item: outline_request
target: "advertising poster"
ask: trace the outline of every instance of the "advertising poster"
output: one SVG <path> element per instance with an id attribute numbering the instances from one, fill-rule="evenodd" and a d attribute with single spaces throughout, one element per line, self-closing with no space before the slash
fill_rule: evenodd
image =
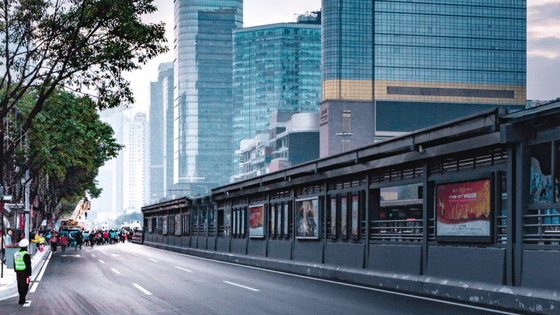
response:
<path id="1" fill-rule="evenodd" d="M 280 237 L 282 236 L 282 219 L 281 221 L 282 215 L 281 216 L 282 212 L 281 206 L 279 206 L 276 208 L 277 214 L 277 236 Z"/>
<path id="2" fill-rule="evenodd" d="M 149 233 L 153 233 L 153 228 L 152 221 L 150 218 L 148 221 L 148 229 Z"/>
<path id="3" fill-rule="evenodd" d="M 437 220 L 437 236 L 481 236 L 490 237 L 491 184 L 489 179 L 477 181 L 442 185 L 437 186 L 436 204 Z"/>
<path id="4" fill-rule="evenodd" d="M 166 235 L 168 232 L 168 222 L 167 217 L 163 217 L 162 220 L 162 225 L 163 223 L 162 230 L 162 234 Z"/>
<path id="5" fill-rule="evenodd" d="M 276 232 L 275 225 L 275 212 L 276 206 L 272 206 L 271 208 L 270 217 L 270 235 L 271 237 L 275 237 L 275 230 Z"/>
<path id="6" fill-rule="evenodd" d="M 180 214 L 176 214 L 175 217 L 175 235 L 181 235 L 182 233 L 181 219 L 181 215 Z"/>
<path id="7" fill-rule="evenodd" d="M 359 230 L 359 209 L 358 196 L 352 196 L 352 228 L 351 232 L 352 236 L 358 236 Z"/>
<path id="8" fill-rule="evenodd" d="M 252 238 L 260 238 L 264 237 L 264 205 L 259 205 L 257 206 L 253 206 L 248 208 L 249 218 L 249 236 Z"/>
<path id="9" fill-rule="evenodd" d="M 296 216 L 295 220 L 296 224 L 296 238 L 311 238 L 315 239 L 319 237 L 318 222 L 318 198 L 312 198 L 308 199 L 296 200 Z"/>
<path id="10" fill-rule="evenodd" d="M 347 236 L 347 225 L 348 215 L 347 211 L 348 199 L 347 197 L 342 197 L 341 200 L 341 236 L 344 238 L 348 237 Z"/>
<path id="11" fill-rule="evenodd" d="M 285 237 L 289 237 L 289 231 L 288 227 L 289 223 L 288 218 L 289 220 L 289 207 L 287 203 L 286 202 L 283 206 L 284 210 L 284 215 L 283 219 L 284 225 Z"/>
<path id="12" fill-rule="evenodd" d="M 331 218 L 330 227 L 330 232 L 332 236 L 336 238 L 337 228 L 337 202 L 336 197 L 332 197 L 330 201 L 331 205 L 330 206 L 330 214 Z"/>

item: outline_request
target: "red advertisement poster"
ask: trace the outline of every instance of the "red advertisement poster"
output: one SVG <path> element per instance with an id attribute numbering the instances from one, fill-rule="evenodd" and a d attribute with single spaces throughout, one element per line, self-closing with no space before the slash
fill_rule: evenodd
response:
<path id="1" fill-rule="evenodd" d="M 249 233 L 250 237 L 255 238 L 260 238 L 264 237 L 264 208 L 263 204 L 258 206 L 250 207 L 249 210 Z"/>
<path id="2" fill-rule="evenodd" d="M 491 206 L 490 179 L 476 181 L 443 185 L 437 185 L 437 199 L 436 203 L 437 221 L 437 236 L 490 236 L 490 216 Z"/>

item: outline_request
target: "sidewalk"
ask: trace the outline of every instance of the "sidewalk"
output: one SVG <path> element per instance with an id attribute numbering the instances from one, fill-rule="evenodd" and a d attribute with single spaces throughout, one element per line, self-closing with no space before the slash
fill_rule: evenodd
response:
<path id="1" fill-rule="evenodd" d="M 18 295 L 16 279 L 16 274 L 13 269 L 8 269 L 4 264 L 3 274 L 3 278 L 0 278 L 0 301 L 7 299 L 7 298 L 14 297 Z M 31 261 L 32 265 L 32 275 L 30 278 L 30 290 L 32 284 L 40 273 L 42 268 L 44 264 L 48 258 L 50 253 L 50 246 L 44 246 L 44 251 L 42 252 L 37 251 L 37 253 L 33 256 Z"/>

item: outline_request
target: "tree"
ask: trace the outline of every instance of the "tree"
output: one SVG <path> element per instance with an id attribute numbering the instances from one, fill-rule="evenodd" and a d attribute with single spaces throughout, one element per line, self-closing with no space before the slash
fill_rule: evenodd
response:
<path id="1" fill-rule="evenodd" d="M 159 54 L 167 51 L 164 34 L 164 23 L 154 24 L 146 24 L 141 21 L 141 16 L 157 11 L 152 0 L 4 0 L 0 6 L 0 66 L 5 69 L 0 81 L 0 118 L 4 119 L 24 101 L 29 103 L 29 111 L 19 128 L 25 132 L 30 129 L 35 118 L 49 103 L 49 97 L 61 87 L 80 93 L 89 92 L 96 94 L 96 106 L 101 109 L 134 103 L 129 84 L 122 76 L 122 72 L 136 69 Z M 0 152 L 0 163 L 4 159 L 4 155 L 11 156 L 20 144 L 21 137 L 7 144 L 6 148 Z M 0 145 L 4 138 L 4 125 L 0 123 Z M 0 172 L 0 185 L 3 181 L 3 172 Z"/>
<path id="2" fill-rule="evenodd" d="M 14 155 L 14 159 L 6 161 L 9 169 L 25 170 L 29 170 L 30 177 L 26 180 L 31 184 L 31 201 L 37 197 L 40 201 L 39 209 L 47 208 L 51 213 L 59 204 L 63 200 L 70 204 L 76 204 L 78 200 L 87 195 L 96 198 L 102 191 L 96 187 L 95 180 L 99 169 L 104 163 L 117 155 L 122 146 L 117 143 L 113 136 L 113 129 L 99 119 L 96 109 L 96 104 L 88 97 L 78 97 L 71 93 L 57 90 L 47 99 L 45 109 L 36 115 L 35 122 L 26 134 L 27 145 L 18 147 Z M 33 105 L 22 102 L 18 108 L 20 114 L 19 119 L 14 121 L 14 125 L 23 124 L 32 109 Z M 24 174 L 16 174 L 13 178 L 21 178 Z M 11 187 L 17 186 L 17 181 L 11 183 Z M 21 195 L 21 190 L 15 194 Z M 55 218 L 60 214 L 55 212 Z"/>

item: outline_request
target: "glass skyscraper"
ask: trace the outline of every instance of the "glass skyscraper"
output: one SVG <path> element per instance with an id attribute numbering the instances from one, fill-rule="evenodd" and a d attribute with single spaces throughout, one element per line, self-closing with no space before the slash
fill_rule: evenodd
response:
<path id="1" fill-rule="evenodd" d="M 187 194 L 206 193 L 212 186 L 228 183 L 231 172 L 231 155 L 233 151 L 231 143 L 232 97 L 232 31 L 242 26 L 243 8 L 243 0 L 176 0 L 174 6 L 174 46 L 175 59 L 174 64 L 175 73 L 174 106 L 174 181 L 176 190 L 183 189 Z"/>
<path id="2" fill-rule="evenodd" d="M 173 184 L 173 62 L 161 63 L 158 68 L 158 81 L 150 82 L 150 100 L 149 121 L 150 131 L 149 136 L 150 156 L 149 160 L 150 168 L 150 202 L 155 203 L 163 197 L 167 196 L 166 192 Z"/>
<path id="3" fill-rule="evenodd" d="M 268 128 L 272 113 L 277 110 L 290 110 L 301 112 L 318 112 L 321 93 L 320 67 L 321 63 L 321 37 L 320 14 L 316 13 L 314 25 L 309 19 L 305 23 L 283 23 L 245 28 L 234 31 L 233 80 L 233 148 L 239 150 L 240 141 L 244 139 L 252 139 L 258 134 L 268 134 Z M 234 156 L 233 165 L 239 165 Z"/>
<path id="4" fill-rule="evenodd" d="M 411 131 L 495 107 L 504 107 L 510 109 L 523 109 L 526 102 L 526 1 L 514 0 L 443 0 L 439 1 L 369 0 L 323 0 L 322 121 L 329 121 L 323 125 L 322 136 L 329 135 L 322 145 L 322 157 L 326 152 L 323 147 L 330 147 L 328 155 L 342 151 L 335 134 L 349 135 L 343 141 L 359 140 L 365 132 L 371 142 L 373 128 L 358 130 L 342 130 L 343 111 L 352 117 L 360 116 L 369 109 L 373 114 L 377 131 Z"/>

